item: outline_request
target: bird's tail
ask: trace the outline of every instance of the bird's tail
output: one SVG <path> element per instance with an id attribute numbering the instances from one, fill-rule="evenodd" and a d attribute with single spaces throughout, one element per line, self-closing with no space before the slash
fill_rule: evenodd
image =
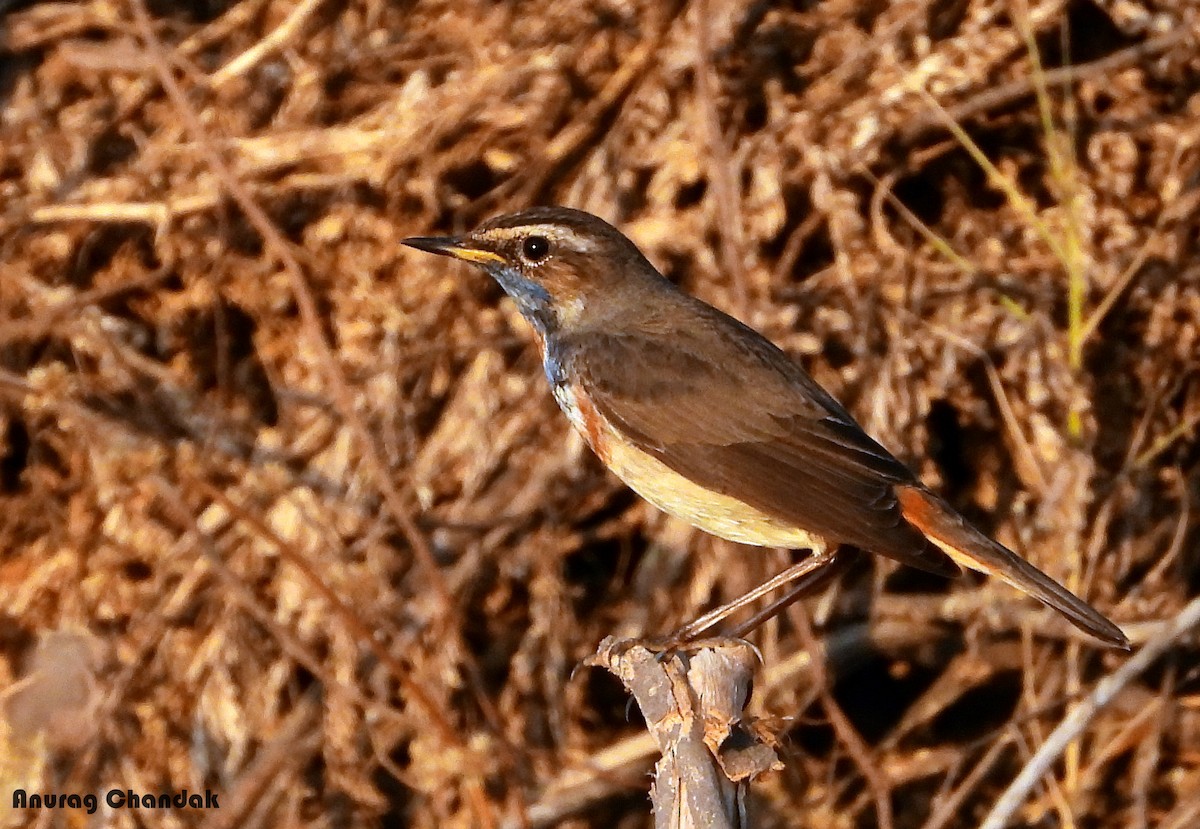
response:
<path id="1" fill-rule="evenodd" d="M 1022 558 L 974 528 L 946 502 L 934 493 L 919 487 L 899 487 L 897 493 L 904 518 L 960 565 L 999 578 L 1014 587 L 1034 597 L 1063 615 L 1077 627 L 1109 645 L 1127 650 L 1131 647 L 1128 640 L 1119 627 L 1082 600 Z"/>

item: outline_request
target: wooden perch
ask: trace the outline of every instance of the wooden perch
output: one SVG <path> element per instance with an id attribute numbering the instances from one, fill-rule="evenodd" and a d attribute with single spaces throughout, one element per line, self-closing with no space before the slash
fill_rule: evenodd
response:
<path id="1" fill-rule="evenodd" d="M 607 637 L 587 664 L 603 667 L 617 676 L 636 699 L 662 755 L 656 766 L 652 795 L 656 829 L 731 829 L 748 826 L 745 804 L 746 785 L 756 774 L 783 767 L 765 736 L 743 721 L 742 712 L 748 700 L 756 657 L 751 645 L 736 639 L 714 639 L 700 641 L 663 655 L 648 644 Z"/>

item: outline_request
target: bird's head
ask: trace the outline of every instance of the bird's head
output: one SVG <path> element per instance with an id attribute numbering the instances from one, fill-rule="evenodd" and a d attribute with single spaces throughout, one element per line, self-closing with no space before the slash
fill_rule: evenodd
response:
<path id="1" fill-rule="evenodd" d="M 586 212 L 560 207 L 541 207 L 495 217 L 469 233 L 453 237 L 414 237 L 403 240 L 403 244 L 428 252 L 452 257 L 480 266 L 492 276 L 514 300 L 523 315 L 544 334 L 559 330 L 574 330 L 618 312 L 622 303 L 637 302 L 639 289 L 669 286 L 631 241 L 610 224 Z"/>

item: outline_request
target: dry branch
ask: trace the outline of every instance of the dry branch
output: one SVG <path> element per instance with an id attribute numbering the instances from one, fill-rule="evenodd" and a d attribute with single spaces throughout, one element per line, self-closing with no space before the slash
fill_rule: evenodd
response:
<path id="1" fill-rule="evenodd" d="M 622 641 L 606 637 L 588 663 L 615 673 L 636 700 L 662 756 L 656 765 L 651 793 L 655 826 L 659 829 L 733 829 L 750 826 L 745 808 L 746 786 L 759 774 L 782 767 L 773 748 L 745 722 L 744 709 L 749 699 L 752 676 L 757 662 L 753 648 L 741 640 L 706 640 L 663 653 L 634 641 Z"/>

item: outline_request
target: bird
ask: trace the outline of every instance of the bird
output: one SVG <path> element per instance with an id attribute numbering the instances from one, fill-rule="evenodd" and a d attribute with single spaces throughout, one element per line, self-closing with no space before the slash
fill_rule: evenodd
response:
<path id="1" fill-rule="evenodd" d="M 496 216 L 463 235 L 410 237 L 402 244 L 479 266 L 499 284 L 534 330 L 553 398 L 602 463 L 646 502 L 715 536 L 745 545 L 809 550 L 820 555 L 847 545 L 939 575 L 953 577 L 966 568 L 994 576 L 1037 599 L 1104 644 L 1127 650 L 1130 642 L 1119 627 L 1046 574 L 975 527 L 862 428 L 848 411 L 781 349 L 751 327 L 686 292 L 664 277 L 629 238 L 603 219 L 577 209 L 549 205 Z"/>

